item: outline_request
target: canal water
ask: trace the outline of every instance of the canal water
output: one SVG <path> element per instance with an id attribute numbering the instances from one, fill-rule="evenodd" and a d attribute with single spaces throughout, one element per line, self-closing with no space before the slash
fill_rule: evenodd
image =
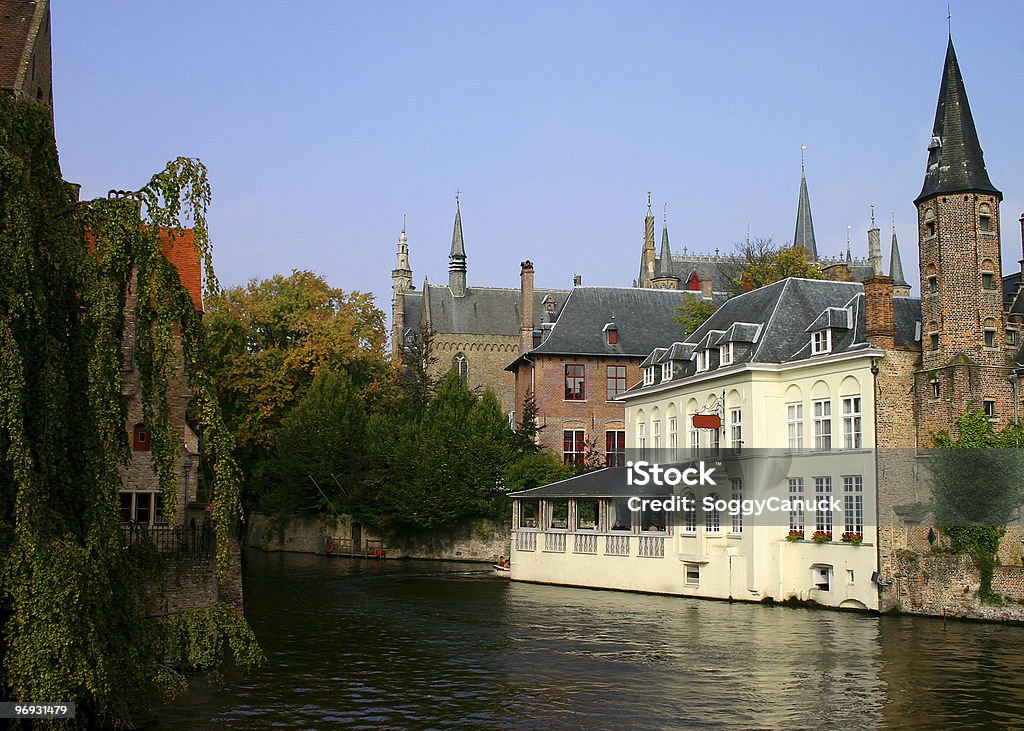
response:
<path id="1" fill-rule="evenodd" d="M 265 666 L 248 674 L 228 673 L 225 686 L 215 689 L 197 678 L 189 697 L 166 705 L 147 727 L 204 729 L 301 728 L 601 729 L 758 728 L 815 729 L 1024 728 L 1024 628 L 904 617 L 894 618 L 524 584 L 493 577 L 477 564 L 362 560 L 249 551 L 244 558 L 246 613 L 268 657 Z"/>

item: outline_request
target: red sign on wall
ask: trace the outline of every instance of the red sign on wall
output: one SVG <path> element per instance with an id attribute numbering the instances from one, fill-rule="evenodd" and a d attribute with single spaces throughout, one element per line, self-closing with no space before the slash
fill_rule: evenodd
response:
<path id="1" fill-rule="evenodd" d="M 721 417 L 716 414 L 697 414 L 692 417 L 693 427 L 699 429 L 717 429 L 721 428 Z"/>

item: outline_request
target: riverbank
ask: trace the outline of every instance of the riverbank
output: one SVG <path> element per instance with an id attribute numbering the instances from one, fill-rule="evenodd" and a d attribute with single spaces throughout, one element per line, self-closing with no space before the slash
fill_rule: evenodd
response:
<path id="1" fill-rule="evenodd" d="M 390 558 L 467 561 L 494 564 L 502 557 L 510 554 L 510 530 L 508 522 L 479 519 L 463 521 L 445 530 L 403 535 L 386 539 L 357 521 L 345 517 L 311 516 L 294 517 L 283 521 L 276 517 L 253 513 L 248 517 L 245 546 L 267 552 L 283 552 L 325 554 L 328 539 L 332 538 L 358 550 L 371 542 L 382 541 L 384 557 Z"/>

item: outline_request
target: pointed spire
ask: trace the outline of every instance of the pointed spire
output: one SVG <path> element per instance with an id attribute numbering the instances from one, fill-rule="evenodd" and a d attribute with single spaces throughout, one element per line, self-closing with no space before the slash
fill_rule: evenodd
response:
<path id="1" fill-rule="evenodd" d="M 456 213 L 449 262 L 449 286 L 454 296 L 461 297 L 465 295 L 466 290 L 467 272 L 466 255 L 463 238 L 463 233 L 458 192 L 456 198 Z"/>
<path id="2" fill-rule="evenodd" d="M 949 38 L 938 99 L 923 188 L 915 203 L 931 196 L 943 193 L 974 191 L 1001 194 L 991 183 L 985 165 L 982 151 L 969 105 L 964 83 L 951 38 Z"/>
<path id="3" fill-rule="evenodd" d="M 656 279 L 674 279 L 678 280 L 679 278 L 674 272 L 667 225 L 667 211 L 663 224 L 663 231 L 659 261 Z"/>
<path id="4" fill-rule="evenodd" d="M 812 219 L 804 165 L 804 157 L 803 152 L 807 146 L 801 146 L 801 178 L 796 225 L 793 245 L 801 247 L 806 251 L 809 260 L 814 261 L 818 259 Z"/>
<path id="5" fill-rule="evenodd" d="M 425 275 L 423 284 L 422 301 L 422 305 L 420 321 L 420 329 L 421 333 L 428 332 L 431 330 L 430 285 L 427 277 Z"/>
<path id="6" fill-rule="evenodd" d="M 905 287 L 909 288 L 909 284 L 905 279 L 898 245 L 893 213 L 892 233 L 890 259 L 890 268 L 889 277 L 893 280 L 895 287 Z"/>

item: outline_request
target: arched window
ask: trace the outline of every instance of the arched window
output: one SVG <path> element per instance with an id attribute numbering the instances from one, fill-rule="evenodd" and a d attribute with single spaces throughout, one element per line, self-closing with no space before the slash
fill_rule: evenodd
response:
<path id="1" fill-rule="evenodd" d="M 685 506 L 683 529 L 684 533 L 695 533 L 697 524 L 697 505 L 695 497 L 692 492 L 687 492 L 684 496 L 684 508 Z"/>
<path id="2" fill-rule="evenodd" d="M 935 215 L 933 209 L 929 208 L 925 210 L 924 218 L 925 232 L 927 237 L 931 237 L 935 235 L 936 229 Z"/>
<path id="3" fill-rule="evenodd" d="M 458 353 L 453 359 L 453 367 L 463 381 L 468 382 L 468 361 L 464 354 Z"/>
<path id="4" fill-rule="evenodd" d="M 992 230 L 991 223 L 991 209 L 988 203 L 984 203 L 979 206 L 979 227 L 982 232 L 987 232 Z"/>

